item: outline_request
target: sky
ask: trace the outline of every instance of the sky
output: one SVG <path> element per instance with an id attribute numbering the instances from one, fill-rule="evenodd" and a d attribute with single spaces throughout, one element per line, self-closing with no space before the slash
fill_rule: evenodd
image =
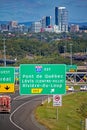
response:
<path id="1" fill-rule="evenodd" d="M 71 22 L 87 22 L 87 0 L 0 0 L 0 21 L 15 21 L 13 20 L 20 22 L 37 21 L 39 21 L 44 16 L 52 16 L 52 20 L 54 24 L 55 12 L 55 7 L 62 6 L 67 8 L 68 12 L 68 21 Z"/>

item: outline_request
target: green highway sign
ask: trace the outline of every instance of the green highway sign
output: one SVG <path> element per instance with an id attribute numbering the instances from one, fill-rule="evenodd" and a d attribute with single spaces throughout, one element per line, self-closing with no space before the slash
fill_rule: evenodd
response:
<path id="1" fill-rule="evenodd" d="M 8 92 L 14 92 L 14 68 L 12 67 L 0 67 L 0 91 L 1 93 Z"/>
<path id="2" fill-rule="evenodd" d="M 21 64 L 20 67 L 20 93 L 21 95 L 32 94 L 65 94 L 66 90 L 65 91 L 66 85 L 65 86 L 66 78 L 66 65 L 60 64 Z"/>
<path id="3" fill-rule="evenodd" d="M 66 72 L 76 72 L 77 70 L 77 65 L 66 65 Z"/>

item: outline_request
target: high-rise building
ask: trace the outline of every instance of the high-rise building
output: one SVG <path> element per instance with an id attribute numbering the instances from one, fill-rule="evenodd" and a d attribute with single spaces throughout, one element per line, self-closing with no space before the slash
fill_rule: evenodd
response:
<path id="1" fill-rule="evenodd" d="M 9 31 L 18 31 L 18 22 L 16 21 L 10 21 L 9 24 Z"/>
<path id="2" fill-rule="evenodd" d="M 43 17 L 41 21 L 42 25 L 42 28 L 49 28 L 47 27 L 51 26 L 51 16 L 46 16 L 44 17 Z"/>
<path id="3" fill-rule="evenodd" d="M 60 32 L 68 32 L 68 12 L 66 8 L 67 7 L 55 7 L 55 25 L 57 25 L 59 29 Z"/>
<path id="4" fill-rule="evenodd" d="M 31 26 L 31 31 L 36 33 L 41 32 L 41 22 L 33 22 Z"/>
<path id="5" fill-rule="evenodd" d="M 3 31 L 8 31 L 9 29 L 9 28 L 8 24 L 2 24 L 0 25 L 0 29 L 3 33 Z"/>
<path id="6" fill-rule="evenodd" d="M 79 30 L 79 25 L 77 25 L 71 24 L 70 28 L 70 32 L 78 32 Z"/>
<path id="7" fill-rule="evenodd" d="M 18 26 L 18 22 L 16 21 L 12 21 L 8 24 L 12 27 L 15 28 Z"/>

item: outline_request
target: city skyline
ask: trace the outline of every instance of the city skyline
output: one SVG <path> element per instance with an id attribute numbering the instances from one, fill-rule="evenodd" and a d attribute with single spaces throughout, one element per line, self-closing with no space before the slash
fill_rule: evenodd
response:
<path id="1" fill-rule="evenodd" d="M 56 1 L 52 0 L 48 0 L 44 1 L 40 0 L 0 0 L 0 21 L 10 21 L 14 20 L 20 22 L 35 21 L 39 21 L 44 16 L 52 16 L 53 24 L 55 21 L 55 7 L 62 6 L 66 7 L 68 11 L 68 21 L 71 22 L 87 22 L 87 13 L 86 15 L 87 9 L 87 0 L 54 0 Z"/>

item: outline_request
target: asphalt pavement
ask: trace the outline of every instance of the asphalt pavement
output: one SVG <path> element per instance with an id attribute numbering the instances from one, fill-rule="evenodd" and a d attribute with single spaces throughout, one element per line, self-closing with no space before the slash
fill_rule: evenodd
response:
<path id="1" fill-rule="evenodd" d="M 48 96 L 41 96 L 39 95 L 35 96 L 37 95 L 33 96 L 20 96 L 18 92 L 15 93 L 10 95 L 12 98 L 11 106 L 12 106 L 11 112 L 10 114 L 4 113 L 0 113 L 0 130 L 46 130 L 48 129 L 44 126 L 38 123 L 35 118 L 33 113 L 35 108 L 42 103 L 42 100 L 46 100 L 44 99 Z"/>

